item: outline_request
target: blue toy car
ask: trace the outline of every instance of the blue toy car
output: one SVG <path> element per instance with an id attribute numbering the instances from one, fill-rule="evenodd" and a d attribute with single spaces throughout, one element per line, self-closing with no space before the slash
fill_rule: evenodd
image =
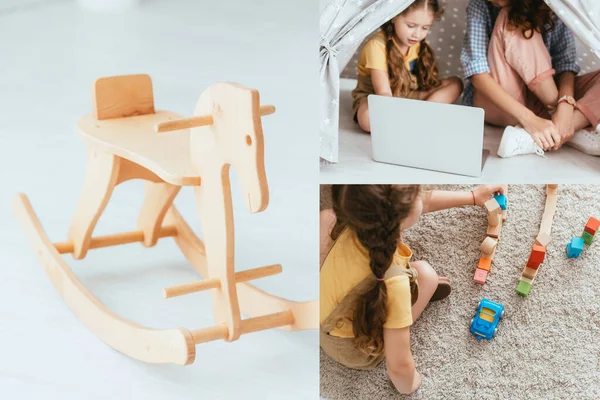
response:
<path id="1" fill-rule="evenodd" d="M 496 303 L 484 298 L 479 304 L 477 308 L 477 312 L 475 316 L 471 321 L 470 332 L 476 336 L 478 340 L 484 339 L 491 340 L 497 330 L 497 326 L 504 313 L 504 306 L 498 303 Z"/>

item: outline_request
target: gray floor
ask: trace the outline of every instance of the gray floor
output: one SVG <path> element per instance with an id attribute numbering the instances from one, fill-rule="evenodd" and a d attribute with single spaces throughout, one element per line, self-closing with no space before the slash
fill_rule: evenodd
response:
<path id="1" fill-rule="evenodd" d="M 24 7 L 0 9 L 0 184 L 0 386 L 3 398 L 36 399 L 121 399 L 316 398 L 318 394 L 318 332 L 291 332 L 276 330 L 250 334 L 233 343 L 217 342 L 198 345 L 196 363 L 187 367 L 144 364 L 122 355 L 101 342 L 73 316 L 49 281 L 21 229 L 10 213 L 12 196 L 17 192 L 26 192 L 52 241 L 64 241 L 82 185 L 87 151 L 74 126 L 79 118 L 91 112 L 91 83 L 97 78 L 116 74 L 147 73 L 153 78 L 156 107 L 191 116 L 200 93 L 214 81 L 234 81 L 259 90 L 262 102 L 275 105 L 278 112 L 263 119 L 265 138 L 265 160 L 271 193 L 269 209 L 259 214 L 249 215 L 234 175 L 233 185 L 236 237 L 236 268 L 240 270 L 281 262 L 283 274 L 255 281 L 256 285 L 277 295 L 299 301 L 318 298 L 318 255 L 317 216 L 318 202 L 317 129 L 307 115 L 318 115 L 315 99 L 318 95 L 318 59 L 314 53 L 318 27 L 317 8 L 311 3 L 223 1 L 204 2 L 178 1 L 145 1 L 141 8 L 122 14 L 100 15 L 80 10 L 73 1 L 44 1 Z M 136 244 L 92 251 L 83 262 L 64 257 L 84 283 L 111 310 L 142 325 L 159 328 L 179 327 L 202 328 L 213 324 L 209 292 L 164 301 L 162 288 L 199 279 L 172 241 L 168 238 L 150 250 Z M 132 230 L 143 195 L 141 182 L 129 182 L 118 187 L 96 230 L 98 235 Z M 195 230 L 202 233 L 191 190 L 182 190 L 175 203 Z"/>
<path id="2" fill-rule="evenodd" d="M 320 179 L 322 183 L 430 183 L 550 183 L 554 182 L 585 183 L 600 182 L 600 157 L 589 156 L 565 145 L 558 152 L 546 152 L 547 159 L 534 155 L 524 155 L 503 159 L 497 156 L 497 152 L 503 130 L 490 126 L 486 126 L 484 141 L 484 149 L 490 150 L 490 154 L 485 165 L 480 178 L 476 178 L 380 163 L 372 161 L 370 135 L 364 133 L 352 119 L 351 110 L 351 93 L 357 82 L 352 79 L 341 79 L 339 150 L 339 162 L 335 164 L 322 163 Z"/>

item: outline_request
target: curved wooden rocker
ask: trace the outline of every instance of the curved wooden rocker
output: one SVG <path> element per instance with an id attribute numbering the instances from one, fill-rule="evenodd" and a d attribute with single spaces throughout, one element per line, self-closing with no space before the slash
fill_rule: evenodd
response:
<path id="1" fill-rule="evenodd" d="M 194 117 L 184 119 L 170 111 L 155 111 L 151 79 L 147 74 L 100 78 L 93 85 L 94 114 L 83 117 L 77 124 L 79 133 L 88 145 L 88 163 L 81 197 L 74 214 L 66 242 L 52 243 L 45 233 L 27 197 L 20 192 L 14 199 L 14 211 L 28 236 L 48 276 L 65 302 L 79 319 L 104 342 L 119 351 L 141 361 L 156 363 L 192 364 L 195 358 L 197 344 L 215 340 L 235 341 L 243 334 L 274 328 L 293 330 L 318 329 L 318 301 L 296 302 L 274 296 L 251 285 L 248 281 L 280 273 L 282 265 L 274 265 L 236 272 L 234 266 L 234 227 L 229 172 L 230 165 L 236 169 L 250 213 L 263 211 L 268 206 L 268 188 L 264 165 L 264 149 L 261 117 L 275 112 L 274 106 L 260 106 L 258 91 L 233 83 L 216 83 L 203 92 L 195 108 Z M 204 279 L 164 289 L 163 296 L 168 298 L 211 289 L 215 326 L 193 330 L 182 328 L 159 330 L 142 327 L 111 312 L 82 285 L 60 254 L 71 253 L 75 260 L 85 258 L 89 249 L 139 242 L 149 248 L 165 237 L 173 237 L 185 256 Z M 92 238 L 92 233 L 116 186 L 131 179 L 145 179 L 145 197 L 135 231 Z M 182 185 L 194 187 L 200 219 L 204 227 L 205 244 L 198 238 L 172 204 Z"/>

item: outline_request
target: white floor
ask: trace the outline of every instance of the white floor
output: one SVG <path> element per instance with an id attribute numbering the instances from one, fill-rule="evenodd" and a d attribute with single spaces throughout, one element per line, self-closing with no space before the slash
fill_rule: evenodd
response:
<path id="1" fill-rule="evenodd" d="M 351 104 L 351 93 L 357 82 L 352 79 L 341 79 L 339 150 L 339 160 L 337 164 L 321 163 L 320 183 L 388 183 L 392 182 L 424 184 L 443 183 L 571 183 L 600 183 L 600 158 L 587 155 L 567 146 L 556 152 L 546 152 L 547 159 L 534 155 L 524 155 L 503 159 L 496 156 L 502 133 L 500 128 L 486 126 L 484 141 L 484 149 L 490 150 L 490 155 L 485 164 L 481 177 L 477 178 L 425 170 L 375 162 L 372 158 L 370 135 L 364 133 L 352 119 Z"/>
<path id="2" fill-rule="evenodd" d="M 75 133 L 75 121 L 91 111 L 91 82 L 100 76 L 143 72 L 153 76 L 156 106 L 190 116 L 202 90 L 216 81 L 235 81 L 260 90 L 262 103 L 275 104 L 278 112 L 263 119 L 266 163 L 271 195 L 270 207 L 263 213 L 251 215 L 246 209 L 234 176 L 233 189 L 235 215 L 237 271 L 280 262 L 284 268 L 283 274 L 255 281 L 256 285 L 279 296 L 301 301 L 318 298 L 317 212 L 318 208 L 318 135 L 317 114 L 318 78 L 318 58 L 315 50 L 318 36 L 318 8 L 312 2 L 246 1 L 146 1 L 141 8 L 121 14 L 98 15 L 78 9 L 73 1 L 50 2 L 0 11 L 0 265 L 0 397 L 7 399 L 135 399 L 316 398 L 318 394 L 318 335 L 316 331 L 290 332 L 275 330 L 245 335 L 237 343 L 214 342 L 197 346 L 196 362 L 188 367 L 140 363 L 108 347 L 82 325 L 66 307 L 51 284 L 10 211 L 12 195 L 25 191 L 52 241 L 63 241 L 82 185 L 86 157 L 84 144 Z M 144 326 L 201 328 L 213 324 L 210 296 L 207 292 L 168 300 L 161 299 L 163 287 L 199 279 L 172 241 L 167 238 L 152 249 L 131 245 L 91 251 L 84 261 L 65 258 L 86 286 L 113 311 Z M 142 182 L 130 182 L 118 187 L 94 234 L 100 235 L 133 229 L 142 199 Z M 201 232 L 191 189 L 182 191 L 175 203 L 196 231 Z"/>

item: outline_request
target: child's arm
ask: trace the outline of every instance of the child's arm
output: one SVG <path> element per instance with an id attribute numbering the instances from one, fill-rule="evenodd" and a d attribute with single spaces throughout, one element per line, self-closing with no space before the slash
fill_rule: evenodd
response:
<path id="1" fill-rule="evenodd" d="M 384 70 L 372 69 L 371 72 L 371 76 L 373 87 L 375 91 L 375 94 L 383 96 L 393 96 L 390 84 L 388 72 Z"/>
<path id="2" fill-rule="evenodd" d="M 575 40 L 573 33 L 561 20 L 556 26 L 553 34 L 550 49 L 553 67 L 555 69 L 558 82 L 559 98 L 565 96 L 574 96 L 574 88 L 575 76 L 580 72 L 580 68 L 577 63 L 577 58 Z M 574 135 L 575 129 L 573 125 L 573 115 L 575 111 L 573 107 L 566 103 L 561 103 L 553 117 L 553 120 L 558 130 L 561 137 L 560 143 L 556 143 L 554 150 L 559 148 Z"/>
<path id="3" fill-rule="evenodd" d="M 332 209 L 327 209 L 320 212 L 320 265 L 322 264 L 325 258 L 329 252 L 334 242 L 331 238 L 330 235 L 334 227 L 337 220 L 336 216 Z"/>
<path id="4" fill-rule="evenodd" d="M 557 107 L 556 113 L 552 117 L 552 119 L 555 124 L 561 139 L 560 141 L 556 141 L 553 150 L 557 150 L 566 142 L 571 139 L 575 132 L 575 128 L 573 119 L 575 108 L 566 102 L 561 102 Z M 567 71 L 562 73 L 558 77 L 558 81 L 559 99 L 566 95 L 567 96 L 574 97 L 575 77 L 575 73 Z"/>
<path id="5" fill-rule="evenodd" d="M 399 329 L 390 329 L 384 328 L 383 334 L 384 338 L 387 372 L 392 382 L 398 391 L 403 394 L 409 394 L 417 390 L 421 383 L 421 376 L 416 370 L 410 347 L 410 328 L 407 327 Z"/>
<path id="6" fill-rule="evenodd" d="M 501 185 L 481 185 L 471 192 L 463 191 L 459 192 L 453 191 L 442 191 L 436 190 L 426 193 L 422 196 L 423 206 L 422 214 L 429 212 L 437 211 L 450 208 L 468 205 L 474 205 L 483 206 L 487 200 L 489 200 L 494 193 L 503 193 L 503 189 Z"/>
<path id="7" fill-rule="evenodd" d="M 539 117 L 532 111 L 511 96 L 489 73 L 482 73 L 471 77 L 472 84 L 477 91 L 488 99 L 497 107 L 517 120 L 532 137 L 539 147 L 545 150 L 549 150 L 555 143 L 552 133 L 556 134 L 556 128 L 553 121 Z M 551 146 L 544 145 L 542 138 Z"/>

